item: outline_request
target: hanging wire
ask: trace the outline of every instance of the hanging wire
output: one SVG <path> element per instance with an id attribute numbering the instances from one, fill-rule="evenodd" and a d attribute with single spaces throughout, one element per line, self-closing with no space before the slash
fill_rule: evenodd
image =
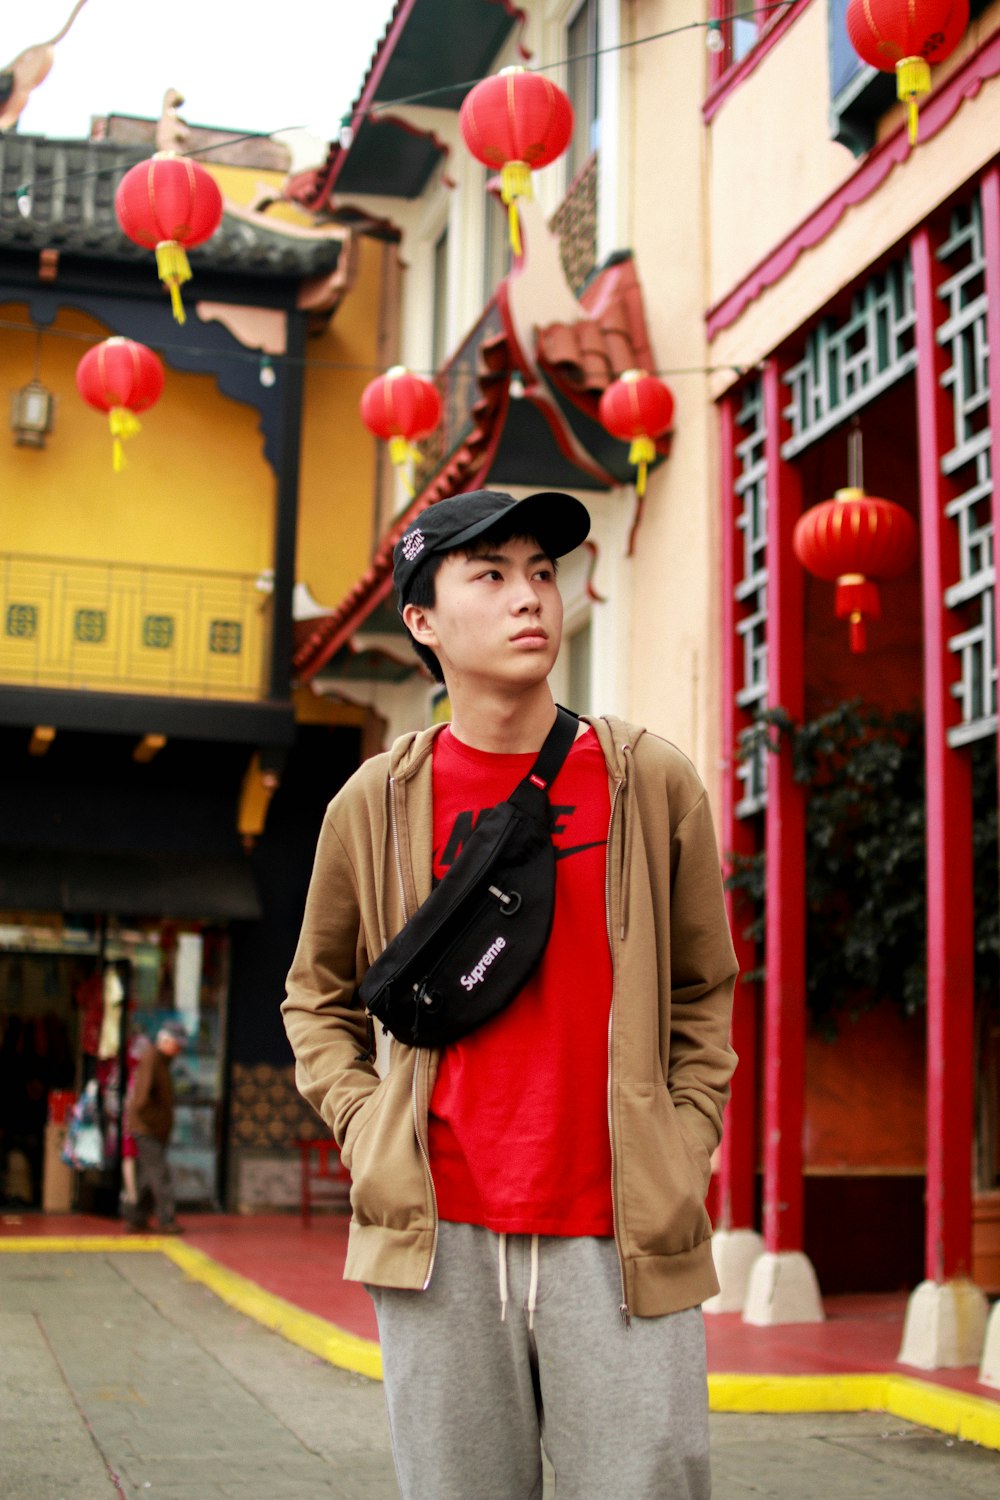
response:
<path id="1" fill-rule="evenodd" d="M 673 37 L 694 30 L 713 32 L 734 19 L 745 20 L 753 16 L 760 16 L 790 9 L 796 0 L 774 0 L 767 4 L 721 16 L 691 22 L 642 37 L 616 43 L 586 51 L 526 70 L 541 73 L 564 68 L 576 63 L 627 50 Z M 363 116 L 372 115 L 403 106 L 422 102 L 430 98 L 471 88 L 484 79 L 480 76 L 472 79 L 440 86 L 387 101 L 381 101 L 361 111 L 352 111 L 352 119 L 359 113 Z"/>
<path id="2" fill-rule="evenodd" d="M 855 416 L 852 420 L 848 434 L 848 487 L 864 491 L 863 471 L 863 437 L 859 418 Z"/>
<path id="3" fill-rule="evenodd" d="M 158 342 L 155 349 L 165 354 L 181 354 L 189 358 L 207 357 L 216 362 L 250 363 L 258 370 L 261 385 L 268 386 L 275 384 L 269 376 L 282 366 L 375 375 L 384 374 L 388 366 L 374 363 L 328 360 L 314 357 L 271 353 L 241 348 L 228 350 L 177 342 Z M 36 364 L 42 336 L 83 343 L 92 346 L 102 342 L 110 335 L 50 327 L 0 318 L 0 330 L 36 334 Z M 648 372 L 662 378 L 720 373 L 731 373 L 741 377 L 749 371 L 747 366 L 728 364 L 659 369 Z M 447 370 L 419 369 L 408 366 L 412 373 L 429 378 L 447 378 Z"/>
<path id="4" fill-rule="evenodd" d="M 282 355 L 272 358 L 257 351 L 241 350 L 219 351 L 186 344 L 159 343 L 157 347 L 165 353 L 183 353 L 188 359 L 210 354 L 214 360 L 252 361 L 260 372 L 262 385 L 273 384 L 274 364 L 360 373 L 383 374 L 386 366 Z M 690 22 L 641 37 L 585 51 L 530 70 L 541 73 L 558 69 L 579 62 L 629 50 L 700 29 L 714 36 L 722 25 L 734 18 L 735 14 Z M 395 98 L 350 111 L 341 117 L 341 134 L 353 136 L 352 122 L 471 87 L 483 79 L 478 77 Z M 243 132 L 174 154 L 184 157 L 206 155 L 251 140 L 269 140 L 284 133 L 306 128 L 292 125 L 266 132 Z M 748 367 L 732 364 L 658 369 L 649 373 L 662 377 L 731 373 L 742 378 Z M 0 328 L 21 332 L 30 325 L 35 327 L 39 349 L 42 333 L 93 344 L 101 342 L 101 336 L 54 328 L 46 328 L 0 319 Z M 104 176 L 115 169 L 106 165 L 52 178 L 49 187 Z M 739 19 L 788 11 L 795 0 L 773 0 L 766 4 L 739 13 Z M 31 185 L 21 183 L 13 190 L 19 212 L 25 217 L 31 216 Z M 431 378 L 439 378 L 445 371 L 413 371 Z"/>
<path id="5" fill-rule="evenodd" d="M 703 30 L 711 34 L 733 19 L 745 19 L 789 10 L 796 0 L 771 0 L 767 4 L 729 15 L 694 21 L 645 36 L 578 53 L 553 62 L 539 65 L 529 71 L 541 73 L 557 70 L 579 62 L 657 42 L 695 30 Z M 491 75 L 487 74 L 357 108 L 353 108 L 341 117 L 340 133 L 348 132 L 353 139 L 353 122 L 376 116 L 391 110 L 471 88 Z M 266 131 L 242 132 L 205 145 L 173 153 L 182 157 L 195 157 L 215 152 L 246 141 L 267 140 L 288 132 L 307 129 L 305 125 L 297 124 Z M 104 176 L 113 169 L 106 165 L 95 169 L 83 169 L 50 180 L 53 186 Z M 31 211 L 30 186 L 23 183 L 15 186 L 14 193 L 19 212 L 27 218 Z"/>

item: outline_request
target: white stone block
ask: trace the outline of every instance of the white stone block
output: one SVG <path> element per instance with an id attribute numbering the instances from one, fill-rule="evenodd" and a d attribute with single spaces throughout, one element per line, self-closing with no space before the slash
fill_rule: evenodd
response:
<path id="1" fill-rule="evenodd" d="M 941 1283 L 925 1280 L 910 1294 L 898 1362 L 927 1370 L 957 1368 L 979 1365 L 986 1323 L 987 1305 L 984 1293 L 969 1280 L 955 1279 Z"/>
<path id="2" fill-rule="evenodd" d="M 742 1312 L 748 1292 L 750 1276 L 753 1266 L 764 1252 L 764 1243 L 761 1235 L 752 1229 L 718 1230 L 713 1233 L 712 1250 L 721 1291 L 703 1304 L 703 1312 L 708 1313 Z"/>
<path id="3" fill-rule="evenodd" d="M 996 1302 L 988 1316 L 979 1380 L 984 1384 L 1000 1388 L 1000 1302 Z"/>
<path id="4" fill-rule="evenodd" d="M 743 1316 L 744 1322 L 757 1326 L 767 1326 L 796 1323 L 817 1323 L 826 1321 L 818 1283 L 811 1261 L 800 1251 L 766 1252 L 757 1259 L 752 1269 Z"/>

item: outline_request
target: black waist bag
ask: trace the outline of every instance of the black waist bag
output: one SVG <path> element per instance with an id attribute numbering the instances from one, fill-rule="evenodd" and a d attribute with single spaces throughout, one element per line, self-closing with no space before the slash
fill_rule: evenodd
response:
<path id="1" fill-rule="evenodd" d="M 411 1046 L 435 1047 L 459 1040 L 513 1002 L 541 959 L 552 925 L 555 891 L 555 852 L 551 839 L 551 813 L 547 790 L 560 769 L 576 736 L 578 719 L 561 708 L 532 769 L 507 800 L 482 814 L 462 851 L 431 894 L 368 970 L 357 992 L 369 1013 L 397 1038 Z"/>

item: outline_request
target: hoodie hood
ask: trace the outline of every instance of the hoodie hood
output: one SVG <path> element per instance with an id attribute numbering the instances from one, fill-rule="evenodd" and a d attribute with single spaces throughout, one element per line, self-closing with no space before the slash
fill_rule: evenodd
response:
<path id="1" fill-rule="evenodd" d="M 644 728 L 612 716 L 599 716 L 581 715 L 582 720 L 594 729 L 609 769 L 609 773 L 615 780 L 622 781 L 628 778 L 628 758 L 646 732 Z"/>
<path id="2" fill-rule="evenodd" d="M 644 728 L 612 716 L 594 716 L 583 714 L 579 718 L 594 729 L 606 761 L 610 775 L 616 780 L 625 780 L 628 774 L 628 756 L 646 732 Z M 389 775 L 403 781 L 416 772 L 432 749 L 434 738 L 446 726 L 439 724 L 422 730 L 404 733 L 394 741 L 389 751 Z"/>
<path id="3" fill-rule="evenodd" d="M 392 778 L 399 780 L 405 780 L 417 770 L 430 752 L 436 735 L 446 726 L 442 723 L 422 730 L 406 732 L 395 740 L 389 750 L 389 773 Z"/>

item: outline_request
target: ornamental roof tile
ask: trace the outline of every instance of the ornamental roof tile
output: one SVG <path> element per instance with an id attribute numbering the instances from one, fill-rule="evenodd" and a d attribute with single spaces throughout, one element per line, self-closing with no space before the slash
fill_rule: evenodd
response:
<path id="1" fill-rule="evenodd" d="M 149 148 L 101 141 L 65 140 L 8 133 L 0 135 L 0 251 L 35 253 L 50 250 L 107 262 L 142 262 L 151 253 L 132 242 L 120 230 L 114 212 L 114 193 L 125 171 L 151 154 Z M 343 235 L 329 230 L 307 230 L 261 223 L 261 217 L 228 204 L 220 227 L 208 242 L 190 251 L 192 266 L 265 278 L 304 278 L 327 274 L 337 267 Z M 23 215 L 19 201 L 26 190 L 30 203 L 30 213 Z"/>

